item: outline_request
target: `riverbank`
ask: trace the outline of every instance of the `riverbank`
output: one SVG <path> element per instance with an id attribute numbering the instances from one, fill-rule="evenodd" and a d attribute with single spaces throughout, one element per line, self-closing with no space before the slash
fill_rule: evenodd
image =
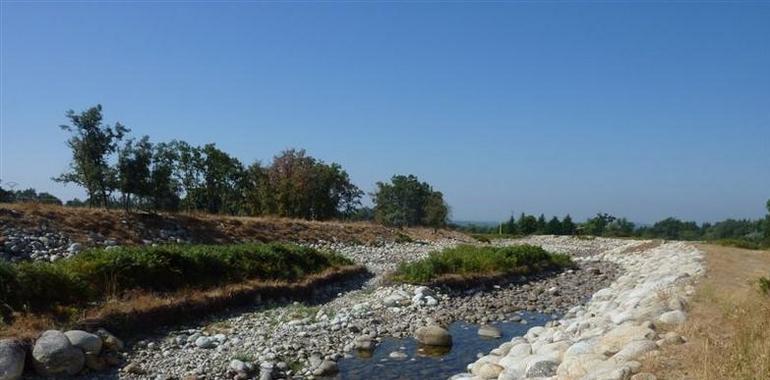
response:
<path id="1" fill-rule="evenodd" d="M 703 252 L 692 245 L 680 242 L 670 242 L 651 248 L 649 242 L 640 241 L 585 257 L 616 263 L 625 272 L 609 286 L 595 293 L 587 304 L 573 307 L 563 318 L 541 327 L 532 328 L 523 336 L 505 343 L 489 354 L 468 365 L 469 373 L 456 375 L 453 379 L 502 379 L 507 380 L 550 377 L 555 376 L 560 379 L 655 379 L 653 374 L 641 372 L 643 359 L 659 355 L 661 347 L 683 343 L 683 338 L 675 331 L 687 318 L 686 307 L 687 299 L 695 293 L 694 281 L 704 273 Z"/>

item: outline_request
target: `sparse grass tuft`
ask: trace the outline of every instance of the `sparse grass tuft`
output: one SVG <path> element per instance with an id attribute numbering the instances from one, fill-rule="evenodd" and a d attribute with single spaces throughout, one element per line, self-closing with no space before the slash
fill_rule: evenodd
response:
<path id="1" fill-rule="evenodd" d="M 400 264 L 392 279 L 398 281 L 412 283 L 428 283 L 444 276 L 455 275 L 464 276 L 526 275 L 543 271 L 575 266 L 568 255 L 550 253 L 538 246 L 524 245 L 505 247 L 488 247 L 470 246 L 466 245 L 431 253 L 429 257 L 416 262 Z"/>

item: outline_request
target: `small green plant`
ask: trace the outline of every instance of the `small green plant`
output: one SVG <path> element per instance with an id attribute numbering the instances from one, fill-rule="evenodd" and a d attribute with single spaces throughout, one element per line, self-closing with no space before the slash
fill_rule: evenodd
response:
<path id="1" fill-rule="evenodd" d="M 243 352 L 240 352 L 233 355 L 233 359 L 248 363 L 254 363 L 255 361 L 255 357 L 251 354 Z"/>
<path id="2" fill-rule="evenodd" d="M 760 243 L 743 239 L 721 239 L 713 242 L 719 245 L 729 247 L 734 247 L 738 248 L 755 250 L 762 249 L 762 245 Z"/>
<path id="3" fill-rule="evenodd" d="M 411 243 L 415 241 L 409 236 L 403 233 L 398 233 L 395 238 L 395 242 L 398 243 Z"/>
<path id="4" fill-rule="evenodd" d="M 400 264 L 393 278 L 397 281 L 412 283 L 427 283 L 447 275 L 459 275 L 463 276 L 484 275 L 515 274 L 526 275 L 543 271 L 575 266 L 569 255 L 550 253 L 538 246 L 522 245 L 503 247 L 475 246 L 464 245 L 432 253 L 425 259 L 414 262 Z"/>

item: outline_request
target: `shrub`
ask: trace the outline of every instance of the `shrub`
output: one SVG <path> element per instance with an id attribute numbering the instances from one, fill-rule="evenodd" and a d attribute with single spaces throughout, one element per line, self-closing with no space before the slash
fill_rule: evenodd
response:
<path id="1" fill-rule="evenodd" d="M 186 288 L 203 288 L 255 279 L 264 280 L 298 280 L 306 275 L 320 272 L 331 267 L 352 264 L 349 260 L 337 255 L 294 245 L 270 244 L 243 244 L 224 246 L 200 245 L 175 245 L 152 247 L 123 247 L 109 251 L 100 249 L 86 251 L 71 259 L 49 263 L 43 262 L 0 265 L 0 303 L 4 303 L 15 309 L 28 308 L 35 310 L 48 310 L 58 305 L 79 305 L 120 295 L 130 290 L 161 291 L 171 291 Z"/>
<path id="2" fill-rule="evenodd" d="M 715 241 L 716 244 L 729 247 L 734 247 L 739 248 L 756 250 L 757 249 L 762 249 L 761 244 L 752 241 L 740 239 L 721 239 Z"/>
<path id="3" fill-rule="evenodd" d="M 765 295 L 766 295 L 770 294 L 770 278 L 766 277 L 760 277 L 757 282 L 758 282 L 758 286 L 761 293 Z"/>
<path id="4" fill-rule="evenodd" d="M 570 257 L 566 255 L 550 253 L 538 246 L 524 245 L 506 247 L 470 246 L 466 245 L 431 253 L 427 258 L 416 262 L 400 264 L 393 278 L 398 281 L 414 283 L 427 283 L 448 275 L 472 276 L 485 275 L 511 275 L 515 274 L 524 275 L 574 266 Z"/>

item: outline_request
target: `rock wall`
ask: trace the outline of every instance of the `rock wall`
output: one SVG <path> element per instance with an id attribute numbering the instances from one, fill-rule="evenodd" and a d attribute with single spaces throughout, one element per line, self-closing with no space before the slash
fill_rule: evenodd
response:
<path id="1" fill-rule="evenodd" d="M 651 244 L 648 242 L 637 242 L 597 254 L 592 258 L 618 263 L 625 272 L 612 285 L 597 292 L 586 305 L 573 307 L 562 319 L 541 327 L 532 327 L 525 336 L 514 338 L 468 366 L 468 373 L 456 375 L 452 379 L 488 379 L 511 380 L 540 378 L 597 380 L 650 379 L 653 375 L 639 372 L 643 357 L 657 354 L 661 345 L 682 343 L 684 339 L 670 330 L 685 321 L 687 315 L 685 309 L 688 297 L 694 293 L 693 282 L 704 273 L 703 253 L 691 245 L 681 242 L 671 242 L 647 249 L 632 249 Z"/>

